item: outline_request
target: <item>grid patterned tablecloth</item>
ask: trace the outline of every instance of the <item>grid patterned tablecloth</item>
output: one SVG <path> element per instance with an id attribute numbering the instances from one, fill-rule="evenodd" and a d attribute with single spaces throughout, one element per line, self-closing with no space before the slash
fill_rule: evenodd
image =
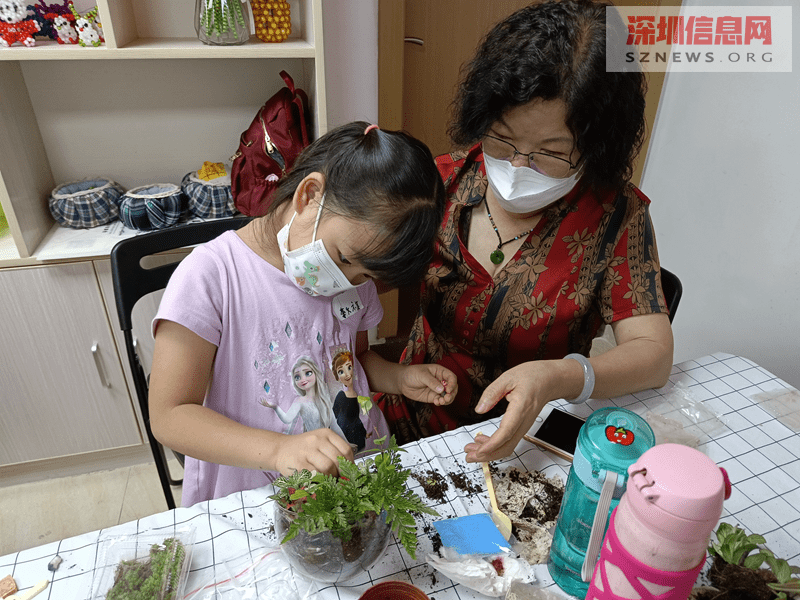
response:
<path id="1" fill-rule="evenodd" d="M 583 417 L 611 402 L 645 416 L 656 414 L 684 423 L 684 432 L 700 439 L 699 449 L 727 470 L 735 490 L 725 503 L 722 519 L 766 538 L 769 549 L 796 566 L 800 562 L 800 392 L 746 358 L 718 353 L 674 366 L 668 386 L 609 400 L 591 400 L 584 405 L 556 404 Z M 157 531 L 167 537 L 187 523 L 195 527 L 196 537 L 187 591 L 224 572 L 223 563 L 247 554 L 258 555 L 264 548 L 278 545 L 272 523 L 271 486 L 184 508 L 164 512 L 104 530 L 92 532 L 0 557 L 0 575 L 11 573 L 22 591 L 47 577 L 52 583 L 38 598 L 84 600 L 89 597 L 101 536 Z M 394 579 L 412 582 L 436 600 L 486 598 L 435 572 L 424 559 L 432 549 L 432 517 L 419 518 L 419 545 L 415 561 L 393 539 L 386 553 L 371 570 L 344 585 L 325 587 L 316 598 L 353 600 L 374 583 Z M 493 420 L 407 445 L 402 462 L 415 473 L 422 474 L 432 469 L 445 476 L 462 473 L 477 486 L 484 489 L 480 465 L 464 463 L 463 448 L 479 430 L 488 435 L 495 431 L 499 420 Z M 570 464 L 522 440 L 513 456 L 494 464 L 499 470 L 512 465 L 566 479 Z M 450 484 L 443 502 L 430 501 L 416 479 L 409 480 L 413 488 L 445 518 L 486 511 L 486 494 L 469 494 Z M 535 568 L 538 580 L 560 591 L 553 583 L 544 564 Z M 47 564 L 57 553 L 64 561 L 55 573 L 48 571 Z"/>

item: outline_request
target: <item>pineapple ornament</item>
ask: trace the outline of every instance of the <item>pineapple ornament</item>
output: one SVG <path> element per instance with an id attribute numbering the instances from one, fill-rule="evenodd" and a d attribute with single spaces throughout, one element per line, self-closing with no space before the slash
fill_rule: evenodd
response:
<path id="1" fill-rule="evenodd" d="M 256 34 L 261 41 L 272 43 L 282 42 L 288 38 L 291 33 L 291 16 L 289 3 L 285 0 L 251 0 L 251 6 L 253 14 Z"/>

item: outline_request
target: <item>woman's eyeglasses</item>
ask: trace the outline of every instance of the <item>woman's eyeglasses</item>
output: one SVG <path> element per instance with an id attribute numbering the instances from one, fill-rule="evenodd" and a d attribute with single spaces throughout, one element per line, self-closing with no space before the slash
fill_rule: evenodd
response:
<path id="1" fill-rule="evenodd" d="M 577 168 L 578 163 L 573 163 L 566 159 L 542 152 L 522 153 L 511 143 L 491 135 L 487 134 L 482 144 L 484 152 L 494 158 L 513 162 L 518 155 L 526 157 L 529 167 L 550 177 L 559 179 L 566 178 L 573 169 Z"/>

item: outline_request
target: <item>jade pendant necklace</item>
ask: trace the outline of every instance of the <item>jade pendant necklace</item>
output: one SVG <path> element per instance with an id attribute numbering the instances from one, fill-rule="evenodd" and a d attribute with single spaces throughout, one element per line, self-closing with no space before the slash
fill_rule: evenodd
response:
<path id="1" fill-rule="evenodd" d="M 521 234 L 513 238 L 503 242 L 489 210 L 488 203 L 487 201 L 486 206 L 487 214 L 498 239 L 498 245 L 496 249 L 490 253 L 490 260 L 493 264 L 498 265 L 502 263 L 505 257 L 501 249 L 505 245 L 530 234 L 536 226 Z"/>

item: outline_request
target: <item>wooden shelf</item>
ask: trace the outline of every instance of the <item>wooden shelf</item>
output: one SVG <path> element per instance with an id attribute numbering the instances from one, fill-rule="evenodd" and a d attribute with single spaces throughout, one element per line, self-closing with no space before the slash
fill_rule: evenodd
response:
<path id="1" fill-rule="evenodd" d="M 120 48 L 112 48 L 107 46 L 91 47 L 82 47 L 78 45 L 62 45 L 52 41 L 37 41 L 36 46 L 29 48 L 17 45 L 7 48 L 0 48 L 0 60 L 30 61 L 45 60 L 173 59 L 284 58 L 315 58 L 316 50 L 313 44 L 301 39 L 287 40 L 278 44 L 270 44 L 262 42 L 257 38 L 252 38 L 240 46 L 212 46 L 203 44 L 196 38 L 139 38 Z"/>
<path id="2" fill-rule="evenodd" d="M 13 238 L 8 229 L 5 229 L 0 237 L 0 263 L 8 261 L 14 261 L 20 259 L 20 256 Z"/>

